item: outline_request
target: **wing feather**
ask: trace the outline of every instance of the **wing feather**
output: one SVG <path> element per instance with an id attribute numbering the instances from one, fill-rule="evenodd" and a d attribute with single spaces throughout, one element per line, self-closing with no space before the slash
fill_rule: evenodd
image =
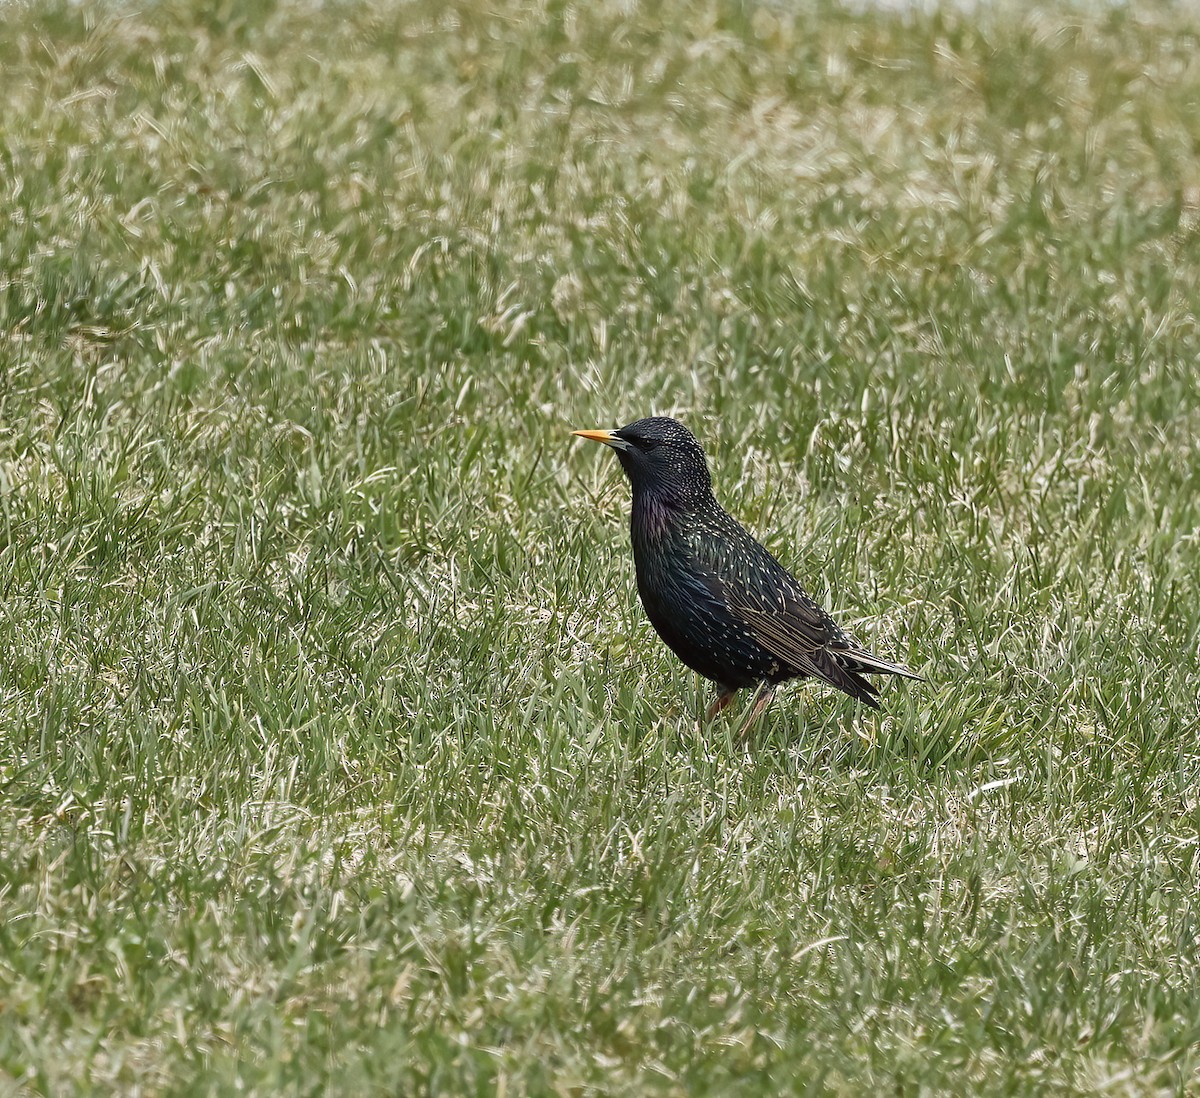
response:
<path id="1" fill-rule="evenodd" d="M 890 673 L 916 679 L 920 677 L 898 664 L 880 659 L 851 640 L 823 608 L 818 605 L 787 570 L 732 518 L 721 539 L 705 539 L 698 548 L 700 559 L 695 560 L 710 589 L 747 628 L 761 646 L 799 674 L 816 677 L 875 707 L 877 690 L 863 674 Z M 721 545 L 733 552 L 716 553 L 711 547 Z"/>

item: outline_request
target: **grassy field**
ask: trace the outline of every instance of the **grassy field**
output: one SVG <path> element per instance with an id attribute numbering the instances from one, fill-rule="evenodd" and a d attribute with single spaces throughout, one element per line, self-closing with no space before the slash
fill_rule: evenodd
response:
<path id="1" fill-rule="evenodd" d="M 818 4 L 476 2 L 117 4 L 5 4 L 0 68 L 0 1094 L 1200 1095 L 1200 21 L 1166 4 L 893 12 Z M 568 435 L 653 413 L 679 414 L 709 448 L 720 497 L 875 649 L 922 670 L 927 683 L 888 683 L 878 715 L 811 684 L 787 687 L 748 745 L 697 721 L 709 694 L 658 642 L 637 604 L 627 537 L 628 491 L 613 456 Z"/>

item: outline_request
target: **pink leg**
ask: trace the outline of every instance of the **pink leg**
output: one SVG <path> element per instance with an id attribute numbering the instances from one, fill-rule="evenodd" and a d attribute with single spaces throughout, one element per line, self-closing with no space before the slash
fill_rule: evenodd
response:
<path id="1" fill-rule="evenodd" d="M 754 723 L 770 703 L 776 690 L 776 684 L 764 683 L 760 688 L 750 712 L 739 733 L 739 737 L 745 737 Z"/>
<path id="2" fill-rule="evenodd" d="M 705 721 L 710 721 L 719 713 L 729 706 L 732 702 L 736 691 L 732 690 L 722 690 L 709 706 L 706 713 Z"/>

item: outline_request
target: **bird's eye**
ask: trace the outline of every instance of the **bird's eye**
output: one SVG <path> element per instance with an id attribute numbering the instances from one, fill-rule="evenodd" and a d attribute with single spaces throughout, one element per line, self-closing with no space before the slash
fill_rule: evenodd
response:
<path id="1" fill-rule="evenodd" d="M 638 448 L 644 452 L 648 452 L 657 448 L 660 444 L 660 440 L 646 438 L 642 438 L 637 441 Z"/>

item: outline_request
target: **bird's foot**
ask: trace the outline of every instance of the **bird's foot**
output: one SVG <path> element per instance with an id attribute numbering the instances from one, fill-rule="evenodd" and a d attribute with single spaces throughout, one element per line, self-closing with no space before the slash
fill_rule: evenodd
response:
<path id="1" fill-rule="evenodd" d="M 759 690 L 752 707 L 738 734 L 739 738 L 745 738 L 753 725 L 772 700 L 776 690 L 776 684 L 763 683 Z"/>
<path id="2" fill-rule="evenodd" d="M 710 721 L 719 713 L 725 709 L 733 702 L 736 691 L 732 690 L 727 690 L 720 693 L 713 701 L 708 708 L 706 712 L 705 720 Z"/>

